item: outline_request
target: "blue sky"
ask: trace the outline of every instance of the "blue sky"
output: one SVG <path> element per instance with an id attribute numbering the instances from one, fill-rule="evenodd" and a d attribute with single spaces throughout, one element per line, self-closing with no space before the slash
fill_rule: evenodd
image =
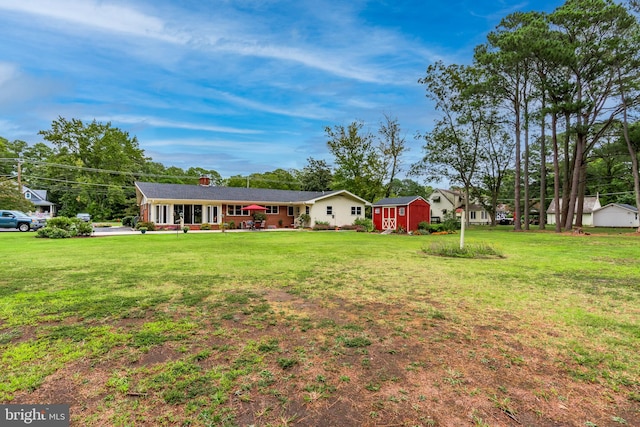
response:
<path id="1" fill-rule="evenodd" d="M 375 133 L 385 114 L 398 119 L 411 150 L 404 159 L 407 166 L 420 157 L 420 144 L 413 135 L 431 128 L 436 113 L 425 97 L 423 87 L 417 83 L 428 65 L 439 59 L 447 63 L 469 63 L 475 46 L 510 12 L 534 10 L 551 11 L 563 3 L 559 0 L 490 1 L 362 0 L 339 1 L 317 0 L 121 0 L 0 0 L 0 136 L 34 143 L 42 141 L 37 131 L 49 129 L 52 121 L 59 117 L 108 122 L 138 138 L 139 145 L 154 161 L 186 168 L 193 166 L 216 170 L 224 177 L 305 166 L 309 157 L 331 161 L 323 128 L 363 120 L 367 129 Z"/>

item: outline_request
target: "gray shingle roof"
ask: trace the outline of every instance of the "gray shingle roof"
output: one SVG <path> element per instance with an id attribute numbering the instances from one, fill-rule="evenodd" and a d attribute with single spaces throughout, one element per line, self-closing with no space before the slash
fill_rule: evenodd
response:
<path id="1" fill-rule="evenodd" d="M 419 196 L 403 196 L 405 197 L 388 198 L 384 198 L 374 203 L 373 202 L 373 206 L 378 206 L 401 205 L 407 205 L 421 197 Z"/>
<path id="2" fill-rule="evenodd" d="M 634 212 L 638 212 L 638 208 L 634 206 L 627 204 L 618 204 L 618 205 L 623 207 L 629 210 Z"/>
<path id="3" fill-rule="evenodd" d="M 591 213 L 594 211 L 598 198 L 591 196 L 584 197 L 583 209 L 583 213 Z M 549 213 L 555 213 L 556 211 L 555 199 L 552 199 L 546 212 Z M 559 200 L 560 207 L 562 208 L 563 204 L 563 200 L 561 197 Z M 576 209 L 577 207 L 577 199 L 576 201 Z"/>
<path id="4" fill-rule="evenodd" d="M 153 199 L 188 200 L 205 200 L 226 201 L 244 203 L 297 203 L 313 200 L 325 196 L 341 192 L 339 191 L 315 192 L 250 188 L 172 184 L 152 183 L 144 182 L 136 182 L 136 185 L 146 198 Z"/>

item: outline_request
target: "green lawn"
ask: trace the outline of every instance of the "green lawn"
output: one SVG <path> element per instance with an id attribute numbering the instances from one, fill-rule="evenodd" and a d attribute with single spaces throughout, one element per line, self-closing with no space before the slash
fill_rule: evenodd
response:
<path id="1" fill-rule="evenodd" d="M 433 242 L 458 241 L 459 235 L 433 236 L 380 235 L 350 232 L 204 233 L 121 236 L 56 240 L 36 239 L 33 233 L 0 233 L 0 392 L 0 402 L 70 403 L 73 420 L 80 425 L 144 425 L 144 420 L 163 425 L 312 425 L 333 415 L 360 425 L 447 425 L 446 411 L 459 411 L 460 421 L 480 425 L 506 425 L 514 419 L 526 425 L 556 422 L 565 425 L 615 425 L 640 420 L 640 236 L 632 234 L 573 235 L 535 232 L 523 233 L 488 228 L 467 230 L 466 242 L 492 245 L 506 256 L 502 259 L 450 259 L 424 255 L 422 249 Z M 568 410 L 577 393 L 590 393 L 587 405 Z"/>

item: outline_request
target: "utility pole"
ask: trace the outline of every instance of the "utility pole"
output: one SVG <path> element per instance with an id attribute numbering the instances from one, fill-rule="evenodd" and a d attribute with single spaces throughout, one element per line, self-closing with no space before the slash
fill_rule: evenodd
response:
<path id="1" fill-rule="evenodd" d="M 17 164 L 17 181 L 20 193 L 21 191 L 22 193 L 21 174 L 21 159 L 18 159 Z"/>

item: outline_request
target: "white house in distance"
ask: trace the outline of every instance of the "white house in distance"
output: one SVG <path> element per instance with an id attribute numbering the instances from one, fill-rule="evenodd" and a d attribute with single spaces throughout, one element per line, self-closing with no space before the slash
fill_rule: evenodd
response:
<path id="1" fill-rule="evenodd" d="M 431 207 L 431 223 L 438 223 L 443 221 L 445 215 L 455 212 L 464 207 L 464 194 L 458 191 L 439 189 L 435 189 L 429 197 L 428 201 Z M 491 222 L 487 212 L 480 204 L 472 200 L 469 207 L 470 224 L 485 225 Z"/>
<path id="2" fill-rule="evenodd" d="M 582 224 L 584 226 L 593 226 L 593 214 L 596 210 L 601 208 L 599 198 L 596 194 L 596 196 L 585 196 L 583 205 Z M 556 225 L 556 212 L 555 199 L 552 199 L 546 212 L 547 214 L 547 225 Z M 563 199 L 561 198 L 559 199 L 560 209 L 562 209 L 563 203 Z M 574 212 L 574 225 L 576 217 Z"/>
<path id="3" fill-rule="evenodd" d="M 631 227 L 635 228 L 640 227 L 637 208 L 633 206 L 625 204 L 611 203 L 598 209 L 593 212 L 593 226 L 598 227 Z"/>

